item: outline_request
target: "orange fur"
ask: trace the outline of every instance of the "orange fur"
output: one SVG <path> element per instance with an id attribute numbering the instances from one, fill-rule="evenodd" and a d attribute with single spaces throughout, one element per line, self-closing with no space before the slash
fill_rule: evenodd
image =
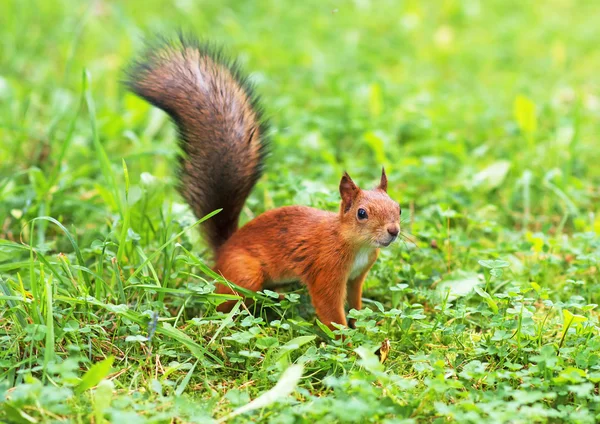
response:
<path id="1" fill-rule="evenodd" d="M 346 173 L 340 186 L 343 202 L 339 213 L 327 212 L 303 206 L 292 206 L 279 208 L 268 211 L 256 218 L 234 233 L 218 251 L 215 269 L 227 279 L 245 288 L 255 291 L 274 286 L 283 281 L 299 281 L 307 286 L 318 317 L 325 324 L 333 329 L 333 323 L 346 325 L 344 306 L 347 296 L 350 308 L 361 309 L 362 284 L 378 255 L 379 247 L 389 244 L 396 237 L 387 232 L 390 228 L 395 232 L 399 231 L 400 207 L 380 188 L 369 191 L 359 190 Z M 366 255 L 368 261 L 351 277 L 352 269 L 358 255 Z M 236 302 L 230 301 L 219 305 L 219 311 L 229 311 Z M 360 208 L 367 210 L 368 218 L 364 220 L 358 219 L 357 212 Z M 229 287 L 220 284 L 219 293 L 233 293 Z"/>

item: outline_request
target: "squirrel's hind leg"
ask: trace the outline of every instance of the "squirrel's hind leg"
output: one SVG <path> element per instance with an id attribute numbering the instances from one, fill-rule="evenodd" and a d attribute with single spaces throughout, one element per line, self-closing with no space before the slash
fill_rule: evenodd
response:
<path id="1" fill-rule="evenodd" d="M 227 280 L 232 282 L 239 286 L 252 291 L 258 291 L 262 289 L 265 280 L 263 268 L 261 263 L 258 259 L 246 254 L 241 255 L 237 255 L 231 260 L 219 261 L 215 269 L 217 272 L 222 274 Z M 217 293 L 222 294 L 227 294 L 242 295 L 236 292 L 234 288 L 224 284 L 217 284 Z M 217 310 L 221 312 L 229 312 L 236 304 L 238 300 L 230 300 L 218 305 Z"/>

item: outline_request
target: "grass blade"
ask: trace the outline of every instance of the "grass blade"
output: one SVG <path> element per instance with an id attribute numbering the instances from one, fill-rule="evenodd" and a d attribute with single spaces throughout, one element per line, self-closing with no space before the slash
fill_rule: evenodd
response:
<path id="1" fill-rule="evenodd" d="M 235 410 L 228 415 L 218 420 L 217 423 L 222 423 L 236 416 L 255 410 L 264 408 L 275 403 L 279 400 L 292 394 L 301 378 L 303 373 L 303 366 L 301 365 L 295 364 L 288 367 L 274 387 L 249 403 Z"/>
<path id="2" fill-rule="evenodd" d="M 123 206 L 111 163 L 105 150 L 100 142 L 98 135 L 96 121 L 96 111 L 95 106 L 89 85 L 91 77 L 88 70 L 83 70 L 83 88 L 85 95 L 85 99 L 89 114 L 90 125 L 92 133 L 92 138 L 94 149 L 100 162 L 100 167 L 105 180 L 108 185 L 112 190 L 112 194 L 117 206 L 122 219 L 124 219 Z"/>
<path id="3" fill-rule="evenodd" d="M 194 227 L 210 218 L 215 215 L 221 211 L 221 208 L 212 212 L 185 228 L 162 245 L 141 264 L 130 276 L 127 280 L 127 283 L 130 283 L 133 278 L 151 261 L 159 255 L 164 249 L 175 241 L 189 230 Z"/>
<path id="4" fill-rule="evenodd" d="M 53 294 L 52 275 L 51 273 L 46 281 L 45 287 L 46 309 L 46 337 L 45 346 L 44 365 L 46 370 L 49 363 L 53 361 L 55 356 L 55 338 L 53 310 L 54 301 L 53 300 Z"/>
<path id="5" fill-rule="evenodd" d="M 85 262 L 82 255 L 77 243 L 70 233 L 60 222 L 53 218 L 48 216 L 41 216 L 33 219 L 31 222 L 42 220 L 51 222 L 60 228 L 63 232 L 73 247 L 76 256 L 79 264 L 81 267 L 85 267 Z M 81 274 L 89 291 L 92 289 L 89 278 L 86 273 L 79 273 Z"/>
<path id="6" fill-rule="evenodd" d="M 185 390 L 190 381 L 194 371 L 199 361 L 196 361 L 190 369 L 175 391 L 175 395 L 177 396 L 181 396 Z"/>
<path id="7" fill-rule="evenodd" d="M 114 356 L 109 356 L 109 357 L 93 365 L 84 375 L 79 385 L 75 388 L 75 392 L 79 394 L 95 386 L 99 383 L 110 373 L 114 360 Z"/>

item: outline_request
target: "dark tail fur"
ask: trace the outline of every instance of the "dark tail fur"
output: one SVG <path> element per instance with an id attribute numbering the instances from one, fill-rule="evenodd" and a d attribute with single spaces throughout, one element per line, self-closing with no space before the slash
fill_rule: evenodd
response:
<path id="1" fill-rule="evenodd" d="M 181 159 L 181 178 L 180 191 L 199 219 L 217 209 L 224 209 L 203 224 L 208 241 L 215 253 L 237 229 L 239 216 L 246 199 L 262 173 L 263 163 L 267 148 L 265 133 L 267 128 L 258 99 L 247 79 L 241 75 L 236 64 L 225 58 L 221 51 L 192 39 L 180 35 L 176 43 L 163 39 L 149 43 L 147 49 L 127 70 L 125 83 L 131 91 L 169 114 L 178 127 L 183 155 Z"/>

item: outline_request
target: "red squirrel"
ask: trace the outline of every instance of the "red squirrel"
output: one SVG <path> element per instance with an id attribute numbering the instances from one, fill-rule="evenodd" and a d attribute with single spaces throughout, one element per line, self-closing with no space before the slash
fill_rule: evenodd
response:
<path id="1" fill-rule="evenodd" d="M 299 281 L 306 285 L 318 318 L 331 329 L 335 329 L 334 323 L 347 326 L 344 304 L 347 299 L 349 308 L 360 309 L 363 283 L 379 252 L 379 247 L 387 247 L 396 239 L 400 231 L 401 206 L 387 195 L 387 178 L 383 168 L 379 185 L 374 190 L 361 190 L 345 172 L 339 186 L 341 205 L 338 212 L 328 212 L 304 206 L 288 206 L 269 210 L 238 229 L 238 221 L 243 205 L 263 171 L 263 165 L 268 145 L 266 136 L 267 124 L 253 87 L 240 72 L 236 63 L 228 60 L 219 50 L 182 36 L 175 43 L 162 39 L 149 45 L 127 70 L 125 83 L 131 91 L 167 113 L 177 125 L 182 150 L 180 180 L 180 192 L 199 219 L 218 208 L 223 210 L 203 223 L 203 231 L 216 259 L 214 270 L 241 287 L 257 291 L 287 282 Z M 231 300 L 218 305 L 217 310 L 227 312 L 237 303 Z M 230 286 L 218 284 L 218 293 L 235 293 Z"/>

